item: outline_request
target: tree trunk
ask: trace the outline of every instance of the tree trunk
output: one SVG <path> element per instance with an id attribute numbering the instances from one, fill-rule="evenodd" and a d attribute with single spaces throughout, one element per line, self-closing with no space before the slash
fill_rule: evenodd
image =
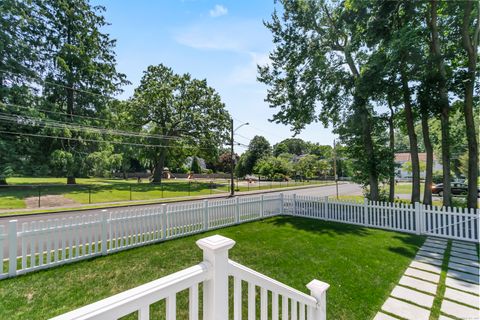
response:
<path id="1" fill-rule="evenodd" d="M 431 46 L 432 54 L 436 63 L 437 71 L 440 77 L 438 84 L 439 89 L 440 107 L 441 133 L 442 164 L 443 168 L 443 205 L 449 207 L 452 205 L 451 183 L 450 164 L 450 155 L 449 114 L 449 102 L 447 85 L 446 72 L 443 58 L 440 46 L 437 22 L 437 0 L 430 0 L 430 18 Z"/>
<path id="2" fill-rule="evenodd" d="M 372 132 L 371 119 L 368 111 L 365 104 L 366 102 L 362 100 L 360 104 L 358 112 L 359 114 L 362 127 L 362 137 L 366 154 L 368 161 L 368 170 L 370 193 L 370 199 L 373 201 L 379 201 L 379 196 L 378 175 L 376 166 L 377 160 L 375 156 L 374 147 L 372 136 Z"/>
<path id="3" fill-rule="evenodd" d="M 76 184 L 76 180 L 75 176 L 67 176 L 67 183 L 68 185 L 72 185 Z"/>
<path id="4" fill-rule="evenodd" d="M 389 202 L 394 202 L 395 192 L 395 161 L 394 163 L 395 157 L 395 148 L 394 125 L 394 110 L 389 100 L 390 117 L 388 118 L 389 132 L 389 147 L 392 154 L 392 160 L 390 165 L 389 188 Z"/>
<path id="5" fill-rule="evenodd" d="M 478 208 L 478 202 L 477 200 L 478 192 L 477 182 L 479 173 L 478 170 L 478 149 L 476 128 L 474 120 L 473 107 L 474 87 L 476 71 L 478 38 L 480 30 L 480 17 L 477 17 L 477 23 L 474 32 L 472 41 L 469 34 L 470 18 L 474 2 L 472 1 L 466 1 L 464 5 L 464 11 L 463 24 L 461 29 L 462 37 L 462 44 L 468 57 L 468 75 L 464 82 L 465 87 L 464 106 L 464 111 L 468 148 L 468 187 L 467 204 L 468 208 Z"/>
<path id="6" fill-rule="evenodd" d="M 426 205 L 432 205 L 432 191 L 431 187 L 433 182 L 433 149 L 430 137 L 428 119 L 429 119 L 429 115 L 427 110 L 422 110 L 421 116 L 422 130 L 423 137 L 426 154 L 426 169 L 424 189 L 423 203 Z"/>
<path id="7" fill-rule="evenodd" d="M 154 167 L 152 179 L 151 183 L 161 183 L 163 176 L 163 172 L 166 155 L 167 149 L 166 151 L 163 147 L 160 152 L 160 155 L 158 160 Z"/>
<path id="8" fill-rule="evenodd" d="M 8 185 L 7 180 L 6 182 L 6 178 L 2 177 L 0 177 L 0 185 Z"/>
<path id="9" fill-rule="evenodd" d="M 415 132 L 414 119 L 411 100 L 411 95 L 404 69 L 404 66 L 402 66 L 401 75 L 402 89 L 404 104 L 405 119 L 407 128 L 408 138 L 409 136 L 410 151 L 412 167 L 412 187 L 411 202 L 415 203 L 420 201 L 420 169 L 418 153 L 418 149 L 417 136 Z"/>

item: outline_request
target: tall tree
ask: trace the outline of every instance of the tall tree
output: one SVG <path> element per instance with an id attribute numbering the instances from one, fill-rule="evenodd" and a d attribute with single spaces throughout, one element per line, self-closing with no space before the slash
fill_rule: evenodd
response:
<path id="1" fill-rule="evenodd" d="M 479 166 L 477 133 L 474 118 L 473 103 L 474 105 L 474 92 L 478 60 L 478 48 L 480 36 L 480 4 L 476 1 L 464 1 L 463 6 L 463 16 L 461 30 L 462 45 L 467 57 L 467 71 L 463 82 L 464 86 L 464 110 L 468 148 L 468 185 L 467 206 L 470 208 L 477 208 L 478 204 L 478 189 L 477 184 L 479 173 Z"/>
<path id="2" fill-rule="evenodd" d="M 373 134 L 376 130 L 372 107 L 360 88 L 363 80 L 361 70 L 366 55 L 362 50 L 363 44 L 358 37 L 356 26 L 351 24 L 351 12 L 341 4 L 324 0 L 310 1 L 280 0 L 284 12 L 281 16 L 275 11 L 272 15 L 272 21 L 264 23 L 272 33 L 275 48 L 270 57 L 272 61 L 271 66 L 259 67 L 259 80 L 269 86 L 268 94 L 266 100 L 272 107 L 280 108 L 279 112 L 273 116 L 273 121 L 291 125 L 294 132 L 298 133 L 309 123 L 320 120 L 337 122 L 341 114 L 349 118 L 341 123 L 350 125 L 341 129 L 343 142 L 361 145 L 363 152 L 356 155 L 358 162 L 362 162 L 366 173 L 364 183 L 369 186 L 371 199 L 377 200 L 379 196 L 379 165 L 380 159 Z M 322 107 L 320 115 L 316 113 L 316 108 L 320 103 Z M 361 10 L 358 14 L 365 14 Z"/>
<path id="3" fill-rule="evenodd" d="M 443 191 L 444 189 L 443 202 L 444 206 L 452 206 L 451 181 L 451 164 L 450 166 L 451 159 L 449 146 L 450 140 L 450 127 L 449 118 L 450 104 L 448 95 L 447 76 L 444 58 L 442 52 L 441 41 L 439 33 L 438 20 L 438 16 L 437 12 L 438 8 L 438 0 L 430 0 L 429 12 L 427 15 L 427 23 L 430 33 L 430 46 L 432 59 L 435 67 L 434 71 L 436 75 L 439 94 L 439 99 L 438 99 L 440 115 L 441 127 L 442 162 L 443 170 Z"/>
<path id="4" fill-rule="evenodd" d="M 48 107 L 56 111 L 66 112 L 70 117 L 69 121 L 74 121 L 74 116 L 104 117 L 110 99 L 105 97 L 120 92 L 120 86 L 126 83 L 125 76 L 116 70 L 116 63 L 114 50 L 116 42 L 107 34 L 103 33 L 102 29 L 107 23 L 103 15 L 104 7 L 90 5 L 88 0 L 44 0 L 41 6 L 41 10 L 47 30 L 44 36 L 47 43 L 47 50 L 49 57 L 49 63 L 44 86 L 44 92 L 48 102 Z M 85 161 L 82 156 L 85 151 L 89 151 L 84 143 L 73 140 L 61 143 L 61 148 L 72 155 L 77 163 Z M 70 171 L 67 183 L 75 183 L 75 176 L 79 174 L 78 170 Z M 76 131 L 70 131 L 69 135 L 74 138 L 79 138 L 86 134 Z M 84 125 L 96 122 L 90 121 L 82 121 Z"/>
<path id="5" fill-rule="evenodd" d="M 206 80 L 200 80 L 194 79 L 188 74 L 179 75 L 174 73 L 171 69 L 163 65 L 148 66 L 129 104 L 129 118 L 136 123 L 131 125 L 138 130 L 143 130 L 160 137 L 154 143 L 159 146 L 150 149 L 150 159 L 153 169 L 152 183 L 161 182 L 163 169 L 167 156 L 176 149 L 195 148 L 200 149 L 207 148 L 212 145 L 223 145 L 227 138 L 230 117 L 218 93 L 212 88 L 208 86 Z"/>

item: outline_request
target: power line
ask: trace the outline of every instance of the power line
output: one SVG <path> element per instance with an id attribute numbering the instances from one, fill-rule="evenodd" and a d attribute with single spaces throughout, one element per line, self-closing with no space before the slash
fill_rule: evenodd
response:
<path id="1" fill-rule="evenodd" d="M 78 89 L 50 81 L 35 77 L 25 75 L 17 72 L 13 72 L 8 70 L 0 69 L 1 73 L 13 75 L 13 76 L 22 77 L 26 79 L 34 80 L 40 83 L 47 84 L 49 84 L 67 89 L 73 90 L 73 91 L 85 93 L 113 100 L 117 98 L 113 97 L 107 96 L 101 94 L 81 89 Z"/>
<path id="2" fill-rule="evenodd" d="M 103 122 L 113 122 L 113 120 L 106 119 L 95 117 L 79 115 L 63 113 L 62 112 L 54 111 L 43 109 L 35 108 L 27 106 L 17 105 L 19 104 L 6 103 L 0 102 L 0 104 L 2 104 L 7 107 L 11 107 L 33 111 L 35 111 L 47 113 L 56 114 L 66 117 L 70 117 L 70 118 L 74 117 L 78 118 L 89 119 L 97 121 L 99 120 Z M 136 122 L 130 122 L 131 124 L 143 126 L 144 124 Z"/>
<path id="3" fill-rule="evenodd" d="M 141 138 L 153 138 L 165 140 L 178 140 L 182 137 L 173 136 L 153 135 L 149 134 L 118 130 L 92 126 L 84 126 L 56 121 L 49 119 L 44 119 L 21 115 L 12 115 L 0 112 L 0 120 L 7 122 L 23 125 L 31 125 L 40 124 L 46 127 L 54 128 L 69 129 L 79 131 L 91 131 L 105 134 L 125 136 Z M 22 121 L 30 121 L 30 123 L 22 123 Z"/>
<path id="4" fill-rule="evenodd" d="M 39 134 L 24 133 L 16 132 L 4 131 L 0 131 L 0 134 L 6 134 L 22 136 L 39 137 L 44 138 L 48 138 L 65 140 L 69 140 L 85 142 L 91 142 L 108 143 L 124 145 L 138 146 L 142 147 L 165 148 L 174 148 L 197 149 L 209 149 L 207 148 L 194 147 L 186 146 L 179 147 L 175 146 L 167 146 L 147 144 L 122 142 L 118 141 L 104 140 L 89 139 L 77 138 L 68 137 L 54 136 Z"/>
<path id="5" fill-rule="evenodd" d="M 233 119 L 242 123 L 242 124 L 249 123 L 249 127 L 250 127 L 258 131 L 259 132 L 261 132 L 278 137 L 278 138 L 285 139 L 285 138 L 275 133 L 267 131 L 263 129 L 257 127 L 252 124 L 252 122 L 246 122 L 237 118 L 232 116 Z"/>

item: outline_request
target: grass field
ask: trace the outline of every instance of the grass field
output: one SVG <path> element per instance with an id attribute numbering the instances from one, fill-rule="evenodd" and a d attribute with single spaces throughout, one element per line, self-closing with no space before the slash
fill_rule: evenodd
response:
<path id="1" fill-rule="evenodd" d="M 201 262 L 202 252 L 195 245 L 196 240 L 212 234 L 220 234 L 233 239 L 238 243 L 229 253 L 232 259 L 306 293 L 305 285 L 314 278 L 331 284 L 327 296 L 328 319 L 371 319 L 379 309 L 423 242 L 423 237 L 355 226 L 300 218 L 279 217 L 246 224 L 130 250 L 107 256 L 0 281 L 0 319 L 45 319 L 71 310 L 164 276 Z M 178 318 L 186 319 L 187 293 L 183 292 L 177 297 Z M 163 309 L 165 304 L 159 303 L 152 306 L 152 315 L 159 315 L 154 310 Z"/>
<path id="2" fill-rule="evenodd" d="M 140 184 L 133 180 L 119 180 L 92 178 L 88 179 L 78 178 L 77 185 L 65 185 L 65 178 L 40 178 L 12 177 L 7 180 L 10 187 L 0 187 L 0 209 L 22 209 L 27 207 L 25 200 L 30 198 L 34 206 L 37 206 L 39 193 L 40 195 L 40 203 L 42 207 L 42 198 L 49 195 L 62 196 L 71 202 L 80 204 L 114 202 L 136 200 L 148 200 L 177 197 L 196 196 L 211 194 L 221 194 L 229 191 L 229 181 L 224 179 L 211 181 L 207 180 L 196 180 L 192 181 L 182 180 L 165 180 L 160 184 L 151 184 L 145 178 Z M 325 182 L 314 181 L 306 182 L 262 182 L 249 185 L 241 181 L 237 189 L 241 191 L 249 191 L 271 189 L 316 184 L 325 184 Z M 55 198 L 56 201 L 61 202 L 63 198 Z"/>

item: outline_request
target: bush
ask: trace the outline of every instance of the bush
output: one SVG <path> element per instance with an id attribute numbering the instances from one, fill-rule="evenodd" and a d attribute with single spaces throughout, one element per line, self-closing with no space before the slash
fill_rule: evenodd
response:
<path id="1" fill-rule="evenodd" d="M 438 184 L 443 182 L 443 173 L 440 171 L 435 171 L 434 173 L 433 171 L 432 179 L 433 183 Z"/>

